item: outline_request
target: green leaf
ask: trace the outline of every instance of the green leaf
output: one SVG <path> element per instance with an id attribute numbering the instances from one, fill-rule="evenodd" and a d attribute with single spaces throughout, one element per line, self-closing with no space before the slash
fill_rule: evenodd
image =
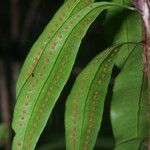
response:
<path id="1" fill-rule="evenodd" d="M 147 82 L 145 79 L 143 72 L 142 53 L 142 49 L 139 45 L 135 47 L 135 48 L 130 54 L 127 58 L 123 66 L 120 74 L 116 77 L 113 93 L 113 97 L 111 109 L 111 118 L 114 136 L 115 136 L 116 144 L 116 150 L 125 150 L 129 149 L 135 150 L 139 149 L 146 150 L 146 148 L 143 142 L 147 136 L 148 132 L 148 122 L 147 113 L 148 109 L 147 98 L 148 93 L 147 88 Z"/>
<path id="2" fill-rule="evenodd" d="M 44 32 L 34 46 L 29 55 L 24 65 L 19 79 L 17 83 L 17 103 L 15 107 L 13 122 L 13 128 L 16 134 L 13 141 L 13 150 L 20 149 L 18 150 L 23 150 L 27 149 L 30 150 L 34 149 L 38 139 L 45 126 L 49 116 L 63 88 L 68 79 L 78 51 L 81 41 L 90 25 L 99 14 L 105 9 L 116 6 L 121 6 L 113 3 L 102 2 L 104 3 L 98 3 L 92 4 L 86 7 L 66 20 L 64 24 L 60 23 L 62 25 L 60 29 L 56 32 L 51 35 L 49 35 L 52 29 L 48 26 Z M 67 1 L 69 2 L 64 4 L 70 4 L 70 9 L 71 9 L 73 1 Z M 56 25 L 55 19 L 51 21 L 53 26 L 57 26 Z M 69 10 L 67 14 L 65 11 L 66 17 L 64 14 L 64 21 L 69 14 Z M 45 48 L 44 42 L 47 46 Z M 60 13 L 63 14 L 64 10 Z M 45 41 L 49 41 L 48 43 Z"/>
<path id="3" fill-rule="evenodd" d="M 107 11 L 106 18 L 104 22 L 104 32 L 107 44 L 109 45 L 121 43 L 128 42 L 138 42 L 142 41 L 142 20 L 140 16 L 137 11 L 133 11 L 131 12 L 130 10 L 119 7 L 117 8 L 111 8 L 108 10 Z M 113 2 L 118 3 L 124 5 L 131 5 L 132 1 L 133 0 L 110 0 Z"/>
<path id="4" fill-rule="evenodd" d="M 72 14 L 73 14 L 78 11 L 85 7 L 91 3 L 92 3 L 96 0 L 80 0 L 80 1 L 76 7 L 73 11 Z M 68 0 L 65 0 L 66 3 Z"/>
<path id="5" fill-rule="evenodd" d="M 81 72 L 77 78 L 69 96 L 67 100 L 66 107 L 65 118 L 66 140 L 66 144 L 67 150 L 72 150 L 70 149 L 79 150 L 92 150 L 94 146 L 100 126 L 103 113 L 104 103 L 105 97 L 107 93 L 107 90 L 113 66 L 113 61 L 120 47 L 115 47 L 117 48 L 112 48 L 105 51 L 101 53 L 91 61 L 85 69 Z"/>
<path id="6" fill-rule="evenodd" d="M 42 57 L 45 48 L 49 47 L 51 39 L 55 36 L 56 38 L 56 33 L 58 37 L 57 42 L 62 39 L 61 35 L 58 35 L 58 31 L 63 25 L 69 17 L 73 15 L 79 8 L 79 4 L 83 3 L 82 0 L 69 0 L 64 4 L 62 6 L 54 16 L 50 23 L 49 23 L 40 36 L 31 49 L 30 53 L 29 53 L 25 62 L 23 66 L 24 69 L 22 69 L 16 86 L 16 92 L 17 98 L 19 94 L 27 80 L 31 77 L 33 72 L 34 72 L 35 67 L 38 63 L 40 58 Z M 85 5 L 88 5 L 90 2 L 87 1 Z"/>

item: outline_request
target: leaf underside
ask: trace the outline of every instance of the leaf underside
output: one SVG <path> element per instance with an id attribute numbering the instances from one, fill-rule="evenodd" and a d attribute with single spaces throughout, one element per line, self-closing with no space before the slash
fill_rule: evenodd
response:
<path id="1" fill-rule="evenodd" d="M 107 90 L 111 76 L 112 69 L 116 61 L 116 54 L 118 57 L 118 53 L 120 53 L 124 51 L 130 47 L 131 51 L 132 51 L 135 46 L 135 44 L 124 44 L 124 45 L 116 47 L 117 48 L 112 48 L 103 52 L 94 58 L 85 69 L 81 72 L 77 78 L 69 96 L 67 100 L 66 107 L 65 118 L 66 140 L 66 144 L 67 150 L 92 150 L 95 144 L 96 139 L 98 134 L 101 123 L 103 112 L 105 97 L 107 93 Z"/>
<path id="2" fill-rule="evenodd" d="M 13 141 L 13 150 L 19 149 L 20 150 L 30 150 L 34 149 L 38 139 L 45 126 L 49 116 L 64 86 L 68 79 L 78 51 L 81 41 L 90 25 L 101 12 L 105 9 L 117 5 L 113 3 L 106 3 L 108 2 L 91 4 L 73 15 L 68 19 L 69 13 L 64 14 L 63 7 L 70 9 L 75 6 L 72 1 L 67 1 L 60 10 L 62 12 L 57 14 L 45 30 L 32 49 L 28 56 L 24 65 L 17 83 L 17 103 L 15 107 L 13 122 L 12 126 L 16 134 Z M 64 17 L 61 22 L 60 21 L 60 25 L 55 21 L 60 14 Z M 56 29 L 52 30 L 51 26 L 57 27 Z M 80 1 L 74 1 L 75 3 Z M 62 26 L 59 29 L 58 26 Z"/>

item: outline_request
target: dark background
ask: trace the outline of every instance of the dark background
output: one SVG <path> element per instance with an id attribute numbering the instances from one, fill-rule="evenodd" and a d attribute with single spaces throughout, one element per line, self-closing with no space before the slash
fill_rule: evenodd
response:
<path id="1" fill-rule="evenodd" d="M 31 47 L 47 24 L 51 19 L 54 14 L 62 4 L 64 2 L 60 0 L 9 0 L 1 0 L 0 3 L 0 63 L 0 123 L 6 123 L 8 128 L 9 138 L 5 141 L 2 140 L 4 139 L 0 139 L 0 146 L 2 150 L 10 150 L 11 145 L 14 134 L 11 128 L 11 124 L 15 102 L 15 84 L 19 74 L 22 65 Z M 88 31 L 87 34 L 83 40 L 72 72 L 67 84 L 64 89 L 55 107 L 46 127 L 43 132 L 42 136 L 41 136 L 36 148 L 38 150 L 61 150 L 65 149 L 64 128 L 64 116 L 65 102 L 68 95 L 76 77 L 79 73 L 84 67 L 94 56 L 100 52 L 105 48 L 111 43 L 106 42 L 103 21 L 105 14 L 105 12 L 97 18 Z M 101 128 L 95 148 L 95 150 L 109 150 L 113 149 L 114 143 L 110 122 L 109 113 L 110 102 L 111 92 L 107 97 L 103 119 Z M 112 89 L 112 85 L 110 85 L 110 92 Z M 114 32 L 118 29 L 114 27 Z"/>

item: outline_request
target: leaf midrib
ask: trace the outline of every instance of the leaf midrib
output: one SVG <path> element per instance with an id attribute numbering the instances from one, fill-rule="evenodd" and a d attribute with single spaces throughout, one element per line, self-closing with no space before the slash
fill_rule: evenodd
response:
<path id="1" fill-rule="evenodd" d="M 43 51 L 42 51 L 40 56 L 39 59 L 40 60 L 43 55 L 44 52 L 48 46 L 49 43 L 53 40 L 56 35 L 61 29 L 64 24 L 68 21 L 71 16 L 73 16 L 72 13 L 74 10 L 75 10 L 80 2 L 79 0 L 79 3 L 76 4 L 76 5 L 72 11 L 71 12 L 69 17 L 68 15 L 68 19 L 67 17 L 66 21 L 64 21 L 64 22 L 56 31 L 53 35 L 53 36 L 47 43 L 46 45 L 45 43 L 45 47 Z M 16 97 L 17 101 L 20 95 L 22 90 L 29 79 L 32 75 L 33 74 L 30 74 L 22 86 L 19 93 L 18 94 L 17 99 Z M 32 72 L 36 70 L 35 69 L 37 68 L 37 66 L 40 62 L 41 61 L 37 62 Z"/>
<path id="2" fill-rule="evenodd" d="M 103 64 L 109 57 L 113 52 L 114 49 L 117 49 L 115 48 L 113 48 L 103 61 L 101 63 L 98 67 L 96 72 L 92 80 L 89 88 L 88 91 L 86 98 L 85 106 L 83 112 L 83 120 L 81 130 L 80 134 L 81 132 L 80 137 L 80 142 L 81 144 L 81 137 L 83 129 L 83 127 L 85 119 L 84 117 L 86 112 L 85 111 L 87 103 L 87 101 L 89 97 L 90 89 L 92 88 L 93 82 L 94 82 L 97 75 L 99 71 L 99 70 Z M 79 146 L 79 150 L 80 150 L 81 145 L 80 143 Z"/>

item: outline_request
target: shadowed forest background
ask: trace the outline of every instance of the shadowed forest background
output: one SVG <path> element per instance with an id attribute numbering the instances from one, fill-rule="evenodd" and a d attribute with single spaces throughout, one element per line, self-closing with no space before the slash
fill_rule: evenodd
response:
<path id="1" fill-rule="evenodd" d="M 27 55 L 30 49 L 39 36 L 42 31 L 58 9 L 64 2 L 60 0 L 21 0 L 23 1 L 15 0 L 8 1 L 6 0 L 1 0 L 0 9 L 1 22 L 0 25 L 0 149 L 5 150 L 11 150 L 12 137 L 15 135 L 11 128 L 11 124 L 15 102 L 16 101 L 15 94 L 15 86 L 20 70 Z M 83 40 L 73 69 L 69 80 L 66 85 L 48 122 L 45 129 L 41 136 L 36 149 L 41 150 L 61 150 L 65 149 L 64 122 L 65 102 L 73 84 L 76 77 L 88 62 L 102 50 L 107 47 L 108 47 L 111 42 L 111 37 L 107 37 L 107 44 L 106 41 L 106 30 L 107 24 L 104 25 L 103 23 L 105 12 L 98 17 L 89 29 L 87 34 Z M 111 95 L 107 95 L 107 102 L 106 102 L 102 126 L 100 131 L 101 135 L 98 139 L 96 144 L 95 149 L 109 150 L 113 149 L 114 143 L 110 122 L 109 115 L 110 100 Z M 114 28 L 114 33 L 118 28 L 121 23 L 118 17 L 125 17 L 129 14 L 126 12 L 123 14 L 118 16 L 116 15 L 118 22 L 118 26 L 112 25 L 112 28 Z M 110 86 L 110 90 L 112 90 L 112 83 Z M 114 24 L 117 24 L 116 20 Z M 117 72 L 115 70 L 114 74 Z"/>

